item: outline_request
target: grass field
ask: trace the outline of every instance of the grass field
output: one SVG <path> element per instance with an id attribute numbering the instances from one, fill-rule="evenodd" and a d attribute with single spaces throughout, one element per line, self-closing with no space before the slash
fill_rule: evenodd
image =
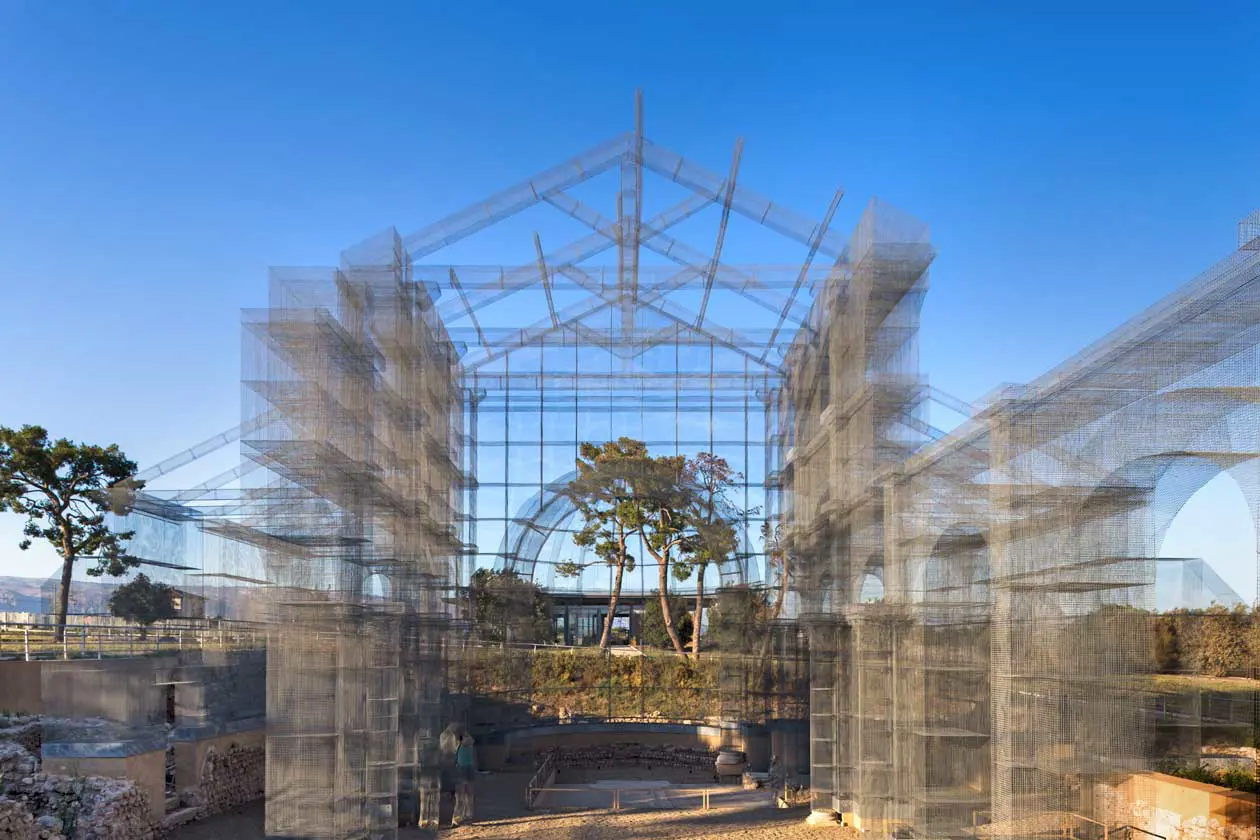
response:
<path id="1" fill-rule="evenodd" d="M 1208 691 L 1235 694 L 1248 694 L 1260 691 L 1260 680 L 1241 677 L 1215 677 L 1203 675 L 1175 674 L 1158 674 L 1143 678 L 1156 690 L 1167 692 Z"/>

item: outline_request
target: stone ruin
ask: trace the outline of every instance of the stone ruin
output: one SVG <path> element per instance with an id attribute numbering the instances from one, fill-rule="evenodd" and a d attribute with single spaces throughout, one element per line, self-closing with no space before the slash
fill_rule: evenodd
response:
<path id="1" fill-rule="evenodd" d="M 212 747 L 206 755 L 200 786 L 180 791 L 180 799 L 183 806 L 195 809 L 195 818 L 199 819 L 236 809 L 263 797 L 265 790 L 265 750 L 261 747 L 243 747 L 234 743 L 221 752 Z"/>
<path id="2" fill-rule="evenodd" d="M 152 840 L 158 836 L 158 827 L 152 822 L 150 807 L 144 794 L 132 781 L 91 777 L 79 778 L 47 774 L 40 771 L 39 762 L 26 748 L 14 742 L 0 742 L 0 840 Z"/>

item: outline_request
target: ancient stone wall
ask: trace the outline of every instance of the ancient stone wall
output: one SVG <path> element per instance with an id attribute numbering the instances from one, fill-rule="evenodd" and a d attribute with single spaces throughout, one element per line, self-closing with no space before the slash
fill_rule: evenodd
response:
<path id="1" fill-rule="evenodd" d="M 0 799 L 14 838 L 32 837 L 43 840 L 154 840 L 156 831 L 147 797 L 135 784 L 127 780 L 96 778 L 77 778 L 42 773 L 36 758 L 19 744 L 0 741 Z M 22 812 L 32 816 L 36 826 L 34 835 L 30 835 Z"/>
<path id="2" fill-rule="evenodd" d="M 62 835 L 45 826 L 39 824 L 28 808 L 17 800 L 0 800 L 0 840 L 62 840 Z"/>
<path id="3" fill-rule="evenodd" d="M 630 743 L 557 748 L 538 754 L 535 758 L 540 764 L 549 754 L 559 768 L 592 768 L 622 766 L 666 767 L 713 772 L 717 755 L 717 751 L 699 748 L 663 746 Z"/>
<path id="4" fill-rule="evenodd" d="M 265 751 L 263 747 L 248 747 L 232 743 L 226 750 L 217 750 L 212 747 L 207 753 L 199 787 L 181 792 L 181 799 L 187 806 L 197 808 L 197 819 L 232 810 L 261 798 L 265 789 Z"/>
<path id="5" fill-rule="evenodd" d="M 38 716 L 18 716 L 0 719 L 0 741 L 9 741 L 20 745 L 34 756 L 39 756 L 42 743 L 42 722 Z"/>

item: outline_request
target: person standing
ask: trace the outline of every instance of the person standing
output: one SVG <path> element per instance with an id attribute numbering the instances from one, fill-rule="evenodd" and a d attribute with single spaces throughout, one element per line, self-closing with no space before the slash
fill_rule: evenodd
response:
<path id="1" fill-rule="evenodd" d="M 443 799 L 449 794 L 452 807 L 452 816 L 455 812 L 455 802 L 457 786 L 457 771 L 455 765 L 455 757 L 462 738 L 462 726 L 451 721 L 439 736 L 439 742 L 440 794 Z"/>
<path id="2" fill-rule="evenodd" d="M 417 824 L 420 829 L 431 828 L 435 829 L 439 826 L 440 816 L 441 775 L 439 767 L 429 766 L 422 769 L 417 793 L 418 797 L 418 819 Z"/>
<path id="3" fill-rule="evenodd" d="M 456 793 L 455 810 L 452 820 L 452 825 L 471 822 L 473 818 L 474 802 L 474 791 L 476 767 L 475 742 L 470 735 L 465 734 L 461 740 L 455 756 L 456 778 Z"/>

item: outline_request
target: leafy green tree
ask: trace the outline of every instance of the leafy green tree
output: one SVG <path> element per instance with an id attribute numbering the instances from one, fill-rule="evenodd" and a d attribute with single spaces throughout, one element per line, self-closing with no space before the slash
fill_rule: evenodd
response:
<path id="1" fill-rule="evenodd" d="M 683 456 L 645 457 L 637 487 L 636 503 L 630 521 L 641 538 L 646 551 L 657 562 L 658 578 L 658 604 L 661 621 L 673 647 L 680 656 L 686 656 L 684 644 L 668 602 L 671 570 L 675 579 L 684 580 L 689 576 L 692 565 L 707 550 L 698 533 L 698 495 L 687 474 L 688 462 Z"/>
<path id="2" fill-rule="evenodd" d="M 1254 679 L 1260 679 L 1260 601 L 1252 609 L 1248 634 L 1250 653 L 1250 676 Z M 1257 741 L 1260 742 L 1260 731 L 1257 731 Z"/>
<path id="3" fill-rule="evenodd" d="M 778 585 L 776 589 L 774 601 L 770 608 L 768 618 L 769 622 L 777 621 L 781 616 L 787 593 L 789 589 L 793 571 L 789 544 L 781 526 L 765 520 L 761 528 L 761 535 L 765 552 L 771 567 L 778 575 Z M 768 655 L 771 641 L 771 633 L 763 633 L 758 660 L 764 663 Z"/>
<path id="4" fill-rule="evenodd" d="M 703 603 L 703 565 L 728 555 L 734 548 L 734 530 L 728 519 L 723 495 L 727 486 L 733 483 L 732 472 L 724 460 L 705 453 L 690 461 L 682 456 L 651 456 L 643 442 L 624 437 L 601 445 L 582 443 L 577 475 L 566 491 L 583 517 L 584 527 L 573 537 L 579 546 L 594 548 L 596 556 L 616 570 L 601 645 L 606 646 L 625 571 L 633 569 L 634 561 L 627 548 L 636 538 L 657 565 L 661 623 L 675 650 L 681 656 L 687 655 L 668 604 L 670 576 L 684 581 L 698 568 L 701 572 L 697 614 L 693 619 L 694 627 Z M 556 567 L 559 574 L 573 576 L 581 573 L 583 567 L 569 561 Z M 693 649 L 698 644 L 693 632 Z"/>
<path id="5" fill-rule="evenodd" d="M 124 512 L 133 492 L 143 485 L 134 479 L 137 464 L 127 459 L 116 444 L 105 447 L 78 444 L 66 439 L 50 440 L 44 427 L 27 425 L 18 430 L 0 426 L 0 512 L 10 511 L 27 517 L 20 549 L 27 550 L 35 537 L 48 541 L 63 561 L 56 616 L 56 638 L 60 642 L 64 637 L 74 565 L 79 558 L 96 561 L 86 572 L 92 576 L 120 576 L 140 562 L 124 552 L 133 532 L 112 533 L 104 522 L 107 511 Z"/>
<path id="6" fill-rule="evenodd" d="M 744 653 L 750 651 L 751 641 L 769 632 L 771 607 L 766 590 L 740 585 L 719 590 L 710 617 L 710 632 L 718 649 L 727 652 Z"/>
<path id="7" fill-rule="evenodd" d="M 646 444 L 623 436 L 621 439 L 602 444 L 582 443 L 576 463 L 578 474 L 564 490 L 582 518 L 582 526 L 572 537 L 578 547 L 592 549 L 599 561 L 614 569 L 614 579 L 610 590 L 609 605 L 599 640 L 600 648 L 608 648 L 625 572 L 634 570 L 636 559 L 628 550 L 639 518 L 639 479 L 647 458 Z M 557 575 L 579 577 L 588 565 L 566 560 L 556 566 Z"/>
<path id="8" fill-rule="evenodd" d="M 685 478 L 691 494 L 684 500 L 687 505 L 688 525 L 694 529 L 695 537 L 683 544 L 684 553 L 675 568 L 675 576 L 682 581 L 695 574 L 695 594 L 692 624 L 696 629 L 703 625 L 704 584 L 707 567 L 712 563 L 720 563 L 735 551 L 737 543 L 735 523 L 744 519 L 750 512 L 734 510 L 727 495 L 743 476 L 733 470 L 725 459 L 708 452 L 700 452 L 685 464 Z M 692 658 L 699 659 L 700 632 L 694 632 L 691 640 Z"/>
<path id="9" fill-rule="evenodd" d="M 660 598 L 647 601 L 644 610 L 641 638 L 644 645 L 663 648 L 672 646 L 672 641 L 665 627 Z M 680 597 L 670 597 L 668 601 L 672 615 L 672 619 L 680 641 L 685 646 L 693 637 L 693 619 L 689 613 L 684 599 Z"/>
<path id="10" fill-rule="evenodd" d="M 1155 636 L 1154 643 L 1155 670 L 1159 673 L 1178 673 L 1182 670 L 1183 654 L 1182 624 L 1180 611 L 1158 614 L 1153 617 L 1153 623 Z"/>
<path id="11" fill-rule="evenodd" d="M 171 586 L 150 580 L 145 574 L 140 573 L 131 581 L 119 587 L 109 596 L 108 605 L 111 614 L 117 618 L 137 624 L 143 636 L 147 635 L 149 627 L 156 622 L 170 619 L 177 616 L 174 598 L 176 592 Z"/>
<path id="12" fill-rule="evenodd" d="M 1232 610 L 1215 604 L 1200 615 L 1199 647 L 1197 651 L 1197 671 L 1214 676 L 1226 676 L 1247 670 L 1251 652 L 1248 636 L 1251 620 L 1245 607 L 1239 605 Z"/>
<path id="13" fill-rule="evenodd" d="M 494 642 L 548 643 L 555 640 L 552 621 L 553 601 L 544 590 L 510 570 L 496 571 L 482 568 L 477 570 L 470 578 L 469 595 L 473 623 L 481 639 Z"/>

